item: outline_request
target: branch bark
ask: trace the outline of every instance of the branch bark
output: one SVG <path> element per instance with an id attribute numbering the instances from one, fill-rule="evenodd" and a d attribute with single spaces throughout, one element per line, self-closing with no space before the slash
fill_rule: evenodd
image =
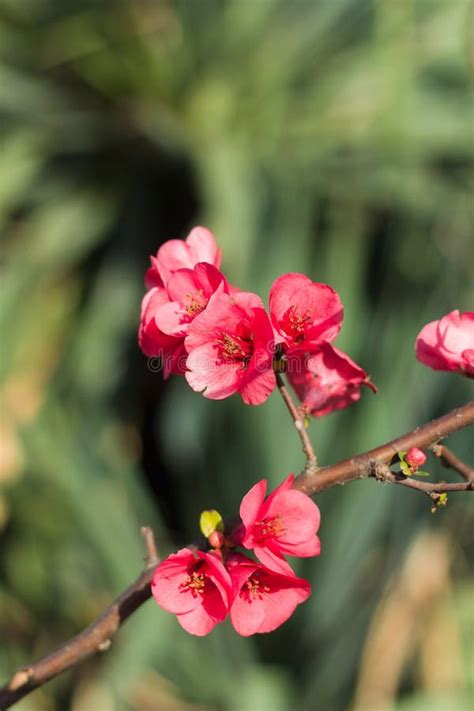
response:
<path id="1" fill-rule="evenodd" d="M 305 429 L 297 428 L 307 459 L 313 468 L 308 468 L 294 481 L 294 487 L 312 496 L 331 487 L 361 478 L 374 477 L 389 482 L 420 490 L 430 495 L 450 491 L 465 491 L 474 489 L 473 481 L 453 483 L 437 482 L 423 482 L 391 472 L 388 468 L 390 464 L 398 460 L 397 452 L 407 450 L 413 446 L 424 448 L 432 447 L 445 437 L 474 423 L 474 400 L 467 404 L 411 432 L 374 449 L 333 465 L 317 469 L 315 455 Z M 0 710 L 4 711 L 38 687 L 97 652 L 106 651 L 110 646 L 112 637 L 129 616 L 151 597 L 151 582 L 154 570 L 159 561 L 152 531 L 147 526 L 141 529 L 147 548 L 146 567 L 139 577 L 93 622 L 82 632 L 39 661 L 18 670 L 4 687 L 0 688 Z M 296 419 L 293 411 L 294 405 L 282 381 L 283 390 L 279 388 L 295 423 L 301 420 L 296 410 Z"/>
<path id="2" fill-rule="evenodd" d="M 449 413 L 381 446 L 364 453 L 342 461 L 334 465 L 319 468 L 316 477 L 309 475 L 305 472 L 299 475 L 294 483 L 294 487 L 311 496 L 337 485 L 345 484 L 356 479 L 363 479 L 371 476 L 376 477 L 376 470 L 378 465 L 389 465 L 397 461 L 398 457 L 397 452 L 406 451 L 412 447 L 426 449 L 457 431 L 474 423 L 474 400 L 461 407 L 454 409 Z M 437 487 L 446 486 L 442 483 L 437 483 Z M 402 484 L 401 479 L 393 483 Z M 472 490 L 471 486 L 462 490 Z"/>
<path id="3" fill-rule="evenodd" d="M 305 472 L 308 477 L 313 477 L 318 467 L 317 458 L 307 431 L 305 424 L 305 419 L 299 412 L 287 388 L 281 375 L 277 371 L 276 376 L 277 386 L 294 423 L 296 429 L 301 441 L 303 450 L 306 458 Z"/>
<path id="4" fill-rule="evenodd" d="M 434 444 L 431 448 L 433 452 L 442 462 L 444 466 L 458 472 L 467 482 L 474 482 L 474 468 L 471 467 L 464 462 L 445 446 L 440 444 Z"/>
<path id="5" fill-rule="evenodd" d="M 109 649 L 112 638 L 124 621 L 151 596 L 151 582 L 155 568 L 159 561 L 152 529 L 144 526 L 141 531 L 145 541 L 147 553 L 145 569 L 131 585 L 93 622 L 79 634 L 42 659 L 17 671 L 6 685 L 0 689 L 0 710 L 3 711 L 51 679 L 97 652 L 103 652 Z"/>

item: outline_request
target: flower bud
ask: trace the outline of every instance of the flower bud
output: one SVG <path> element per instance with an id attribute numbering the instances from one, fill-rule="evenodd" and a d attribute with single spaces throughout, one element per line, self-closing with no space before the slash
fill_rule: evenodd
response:
<path id="1" fill-rule="evenodd" d="M 222 532 L 215 530 L 209 535 L 208 539 L 209 543 L 213 548 L 218 549 L 222 548 L 225 540 L 225 536 Z"/>
<path id="2" fill-rule="evenodd" d="M 427 459 L 426 454 L 420 449 L 416 447 L 411 447 L 408 451 L 405 456 L 405 460 L 409 467 L 415 470 L 424 465 Z"/>

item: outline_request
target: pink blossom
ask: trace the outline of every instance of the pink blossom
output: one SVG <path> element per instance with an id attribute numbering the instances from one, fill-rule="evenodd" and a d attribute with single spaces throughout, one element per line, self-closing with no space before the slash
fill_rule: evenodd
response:
<path id="1" fill-rule="evenodd" d="M 283 345 L 285 351 L 289 353 L 312 350 L 323 341 L 332 341 L 337 335 L 341 327 L 343 318 L 343 307 L 339 296 L 336 291 L 326 284 L 313 282 L 310 278 L 302 274 L 290 273 L 277 278 L 271 287 L 269 299 L 269 305 L 271 318 L 275 331 L 275 341 Z"/>
<path id="2" fill-rule="evenodd" d="M 199 263 L 192 269 L 181 269 L 173 273 L 168 280 L 166 288 L 169 300 L 156 310 L 155 319 L 157 326 L 163 333 L 180 338 L 185 338 L 189 325 L 197 315 L 205 309 L 210 297 L 215 293 L 224 293 L 228 291 L 228 284 L 222 273 L 210 264 L 204 263 Z"/>
<path id="3" fill-rule="evenodd" d="M 422 363 L 435 370 L 441 370 L 454 371 L 470 377 L 474 377 L 474 312 L 467 312 L 461 313 L 457 310 L 453 310 L 439 320 L 428 323 L 419 333 L 416 340 L 416 357 Z"/>
<path id="4" fill-rule="evenodd" d="M 297 605 L 307 600 L 311 593 L 311 587 L 308 581 L 297 577 L 292 573 L 282 574 L 267 568 L 241 554 L 236 553 L 228 556 L 227 567 L 232 580 L 234 600 L 230 612 L 231 621 L 236 631 L 243 636 L 249 636 L 258 633 L 267 633 L 273 631 L 285 622 L 293 613 Z"/>
<path id="5" fill-rule="evenodd" d="M 411 447 L 407 452 L 405 456 L 405 460 L 411 469 L 416 471 L 419 467 L 424 465 L 427 459 L 426 454 L 420 449 L 416 447 Z"/>
<path id="6" fill-rule="evenodd" d="M 225 619 L 232 599 L 232 584 L 229 574 L 221 561 L 216 555 L 199 551 L 194 552 L 187 548 L 183 548 L 159 564 L 155 571 L 151 585 L 152 593 L 156 601 L 164 610 L 177 615 L 178 622 L 187 632 L 199 636 L 207 635 L 216 625 Z"/>
<path id="7" fill-rule="evenodd" d="M 320 541 L 316 534 L 320 524 L 320 512 L 315 503 L 305 494 L 292 488 L 295 476 L 291 474 L 265 499 L 267 480 L 261 480 L 244 496 L 239 509 L 244 528 L 241 543 L 246 549 L 253 549 L 258 559 L 269 568 L 288 574 L 291 570 L 283 555 L 303 557 L 314 556 L 320 554 Z"/>
<path id="8" fill-rule="evenodd" d="M 153 287 L 145 296 L 142 303 L 141 322 L 139 332 L 139 344 L 146 355 L 162 357 L 165 379 L 170 373 L 184 374 L 186 356 L 184 340 L 189 325 L 196 316 L 206 308 L 210 296 L 214 293 L 222 293 L 228 291 L 228 285 L 224 275 L 211 265 L 206 263 L 199 263 L 192 269 L 179 269 L 171 275 L 166 287 Z"/>
<path id="9" fill-rule="evenodd" d="M 146 271 L 145 281 L 147 288 L 158 287 L 166 285 L 171 275 L 178 270 L 185 268 L 192 269 L 198 262 L 205 262 L 219 269 L 221 262 L 221 251 L 217 248 L 214 235 L 205 227 L 196 226 L 189 234 L 186 240 L 175 239 L 166 241 L 159 249 L 156 256 L 151 256 L 151 267 Z"/>
<path id="10" fill-rule="evenodd" d="M 197 391 L 204 391 L 204 396 L 211 399 L 222 399 L 238 392 L 246 404 L 256 405 L 264 402 L 273 390 L 276 384 L 275 375 L 272 369 L 273 353 L 272 327 L 259 297 L 251 293 L 241 292 L 232 296 L 225 294 L 215 294 L 210 298 L 207 308 L 195 318 L 189 326 L 185 344 L 188 353 L 186 378 L 191 387 Z"/>
<path id="11" fill-rule="evenodd" d="M 337 409 L 342 409 L 359 400 L 361 387 L 366 385 L 376 392 L 376 388 L 370 381 L 368 374 L 344 353 L 328 343 L 323 343 L 311 356 L 292 356 L 288 362 L 287 374 L 289 381 L 302 403 L 303 411 L 317 417 L 325 415 Z"/>
<path id="12" fill-rule="evenodd" d="M 139 344 L 144 354 L 150 357 L 160 357 L 163 364 L 164 377 L 167 378 L 171 373 L 184 374 L 186 355 L 184 345 L 184 338 L 177 338 L 164 333 L 157 326 L 155 316 L 159 309 L 169 302 L 167 291 L 162 287 L 153 287 L 144 297 L 142 301 L 140 326 L 138 336 Z"/>

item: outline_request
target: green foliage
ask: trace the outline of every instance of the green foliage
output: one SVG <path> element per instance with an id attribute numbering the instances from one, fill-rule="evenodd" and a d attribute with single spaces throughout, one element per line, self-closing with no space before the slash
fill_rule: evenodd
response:
<path id="1" fill-rule="evenodd" d="M 237 399 L 208 403 L 178 379 L 161 386 L 161 375 L 151 373 L 135 342 L 146 257 L 163 241 L 201 222 L 215 231 L 224 253 L 224 269 L 233 283 L 265 295 L 275 276 L 298 270 L 337 288 L 347 311 L 338 345 L 369 370 L 379 390 L 348 410 L 309 424 L 320 462 L 334 461 L 376 445 L 466 400 L 471 386 L 455 375 L 431 372 L 414 361 L 413 341 L 421 326 L 454 308 L 472 309 L 472 163 L 472 9 L 469 0 L 394 2 L 363 0 L 140 0 L 2 0 L 0 7 L 0 229 L 3 245 L 0 303 L 3 452 L 0 467 L 0 671 L 3 675 L 83 628 L 139 571 L 143 554 L 138 528 L 145 523 L 156 528 L 161 554 L 195 537 L 199 511 L 215 506 L 225 517 L 234 513 L 243 494 L 263 475 L 274 485 L 302 464 L 300 446 L 276 393 L 263 407 L 247 408 Z M 452 572 L 445 592 L 455 609 L 469 576 L 467 547 L 472 516 L 465 497 L 456 494 L 434 520 L 424 496 L 373 482 L 361 482 L 321 494 L 323 556 L 297 569 L 312 580 L 314 597 L 272 638 L 243 640 L 224 624 L 207 639 L 194 639 L 150 602 L 121 631 L 108 654 L 67 674 L 24 703 L 26 709 L 75 709 L 219 708 L 229 710 L 346 709 L 353 701 L 369 627 L 388 580 L 398 576 L 408 548 L 423 527 L 433 526 L 452 536 Z M 416 639 L 400 672 L 399 710 L 431 707 L 434 691 L 415 670 L 422 639 Z M 438 693 L 459 710 L 473 685 L 463 668 Z M 463 619 L 449 618 L 453 636 L 473 621 L 464 594 Z M 458 455 L 469 457 L 467 432 L 451 439 Z M 429 464 L 434 478 L 451 476 L 436 463 Z M 462 666 L 470 641 L 458 639 Z"/>

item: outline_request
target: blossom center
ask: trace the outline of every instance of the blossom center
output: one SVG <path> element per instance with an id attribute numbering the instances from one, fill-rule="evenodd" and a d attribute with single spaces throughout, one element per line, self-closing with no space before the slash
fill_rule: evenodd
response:
<path id="1" fill-rule="evenodd" d="M 256 537 L 261 540 L 263 539 L 277 537 L 285 533 L 286 529 L 282 522 L 282 518 L 280 514 L 276 514 L 274 517 L 267 517 L 255 523 L 256 533 Z"/>
<path id="2" fill-rule="evenodd" d="M 264 583 L 261 577 L 257 571 L 249 577 L 242 587 L 239 594 L 246 602 L 250 603 L 254 601 L 263 599 L 264 595 L 265 594 L 270 592 L 270 587 Z"/>
<path id="3" fill-rule="evenodd" d="M 204 296 L 202 289 L 194 293 L 186 293 L 184 300 L 184 307 L 188 315 L 192 318 L 196 316 L 204 310 L 207 304 L 208 300 Z"/>
<path id="4" fill-rule="evenodd" d="M 283 318 L 283 325 L 286 332 L 297 341 L 303 340 L 305 330 L 306 330 L 311 323 L 312 320 L 309 312 L 301 313 L 299 309 L 295 306 L 290 306 Z"/>
<path id="5" fill-rule="evenodd" d="M 239 336 L 235 334 L 231 335 L 223 331 L 218 340 L 218 344 L 217 344 L 219 356 L 226 361 L 239 361 L 246 365 L 252 356 L 253 345 L 250 339 Z"/>
<path id="6" fill-rule="evenodd" d="M 206 585 L 206 577 L 204 574 L 200 573 L 195 570 L 192 570 L 185 581 L 178 586 L 182 592 L 191 592 L 192 596 L 196 598 L 203 595 L 205 591 Z"/>

